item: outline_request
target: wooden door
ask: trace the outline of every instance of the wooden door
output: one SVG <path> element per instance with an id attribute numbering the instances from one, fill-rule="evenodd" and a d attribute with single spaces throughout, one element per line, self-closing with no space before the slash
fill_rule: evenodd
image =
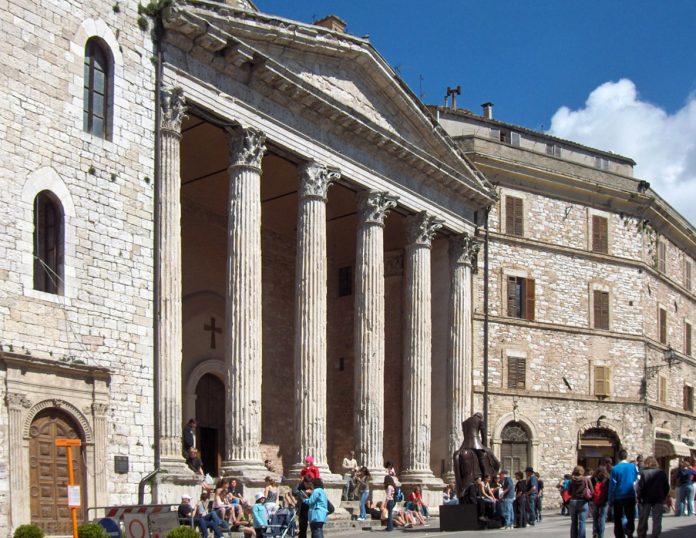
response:
<path id="1" fill-rule="evenodd" d="M 223 382 L 213 374 L 208 373 L 202 376 L 196 387 L 196 417 L 198 424 L 197 446 L 200 452 L 204 471 L 213 476 L 217 476 L 224 457 L 225 429 L 225 388 Z"/>
<path id="2" fill-rule="evenodd" d="M 75 439 L 80 437 L 77 429 L 71 419 L 57 409 L 49 409 L 41 412 L 34 420 L 30 430 L 29 454 L 30 460 L 30 499 L 31 523 L 39 526 L 48 535 L 72 535 L 72 522 L 67 500 L 68 472 L 67 457 L 67 448 L 55 446 L 55 439 Z M 84 505 L 85 494 L 84 487 L 85 482 L 81 453 L 84 447 L 72 448 L 74 483 L 80 485 Z M 83 509 L 77 509 L 78 522 L 83 520 Z"/>

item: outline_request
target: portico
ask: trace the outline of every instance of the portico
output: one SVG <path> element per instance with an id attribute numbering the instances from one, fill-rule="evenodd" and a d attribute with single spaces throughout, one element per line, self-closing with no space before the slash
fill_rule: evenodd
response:
<path id="1" fill-rule="evenodd" d="M 281 52 L 275 43 L 289 30 L 257 13 L 239 18 L 233 10 L 174 6 L 165 12 L 167 62 L 164 67 L 165 120 L 175 101 L 189 117 L 162 130 L 169 143 L 161 146 L 162 179 L 170 187 L 160 190 L 159 244 L 170 250 L 161 256 L 161 283 L 173 289 L 159 303 L 160 346 L 160 375 L 162 449 L 171 463 L 184 461 L 176 452 L 185 410 L 199 409 L 190 386 L 183 401 L 187 376 L 202 364 L 224 364 L 211 370 L 215 376 L 224 371 L 225 394 L 209 394 L 225 415 L 224 448 L 219 456 L 221 472 L 258 485 L 267 473 L 262 464 L 268 456 L 281 462 L 286 475 L 295 476 L 305 455 L 313 455 L 326 481 L 340 491 L 339 463 L 347 451 L 355 448 L 360 462 L 379 475 L 385 459 L 396 463 L 405 486 L 420 485 L 431 491 L 440 490 L 442 468 L 471 400 L 471 267 L 475 265 L 474 214 L 493 202 L 491 187 L 432 122 L 420 103 L 397 83 L 395 75 L 365 40 L 313 25 L 293 29 L 293 41 Z M 211 345 L 212 318 L 223 331 L 213 335 L 225 345 Z M 310 71 L 304 62 L 321 51 L 321 63 Z M 361 98 L 346 103 L 345 84 Z M 162 497 L 175 494 L 163 478 Z M 352 58 L 356 70 L 341 63 L 347 57 Z"/>

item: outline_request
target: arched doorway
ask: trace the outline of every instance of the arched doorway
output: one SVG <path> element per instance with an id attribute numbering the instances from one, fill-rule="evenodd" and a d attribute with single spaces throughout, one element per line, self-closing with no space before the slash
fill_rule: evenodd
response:
<path id="1" fill-rule="evenodd" d="M 530 465 L 530 437 L 524 425 L 520 422 L 513 421 L 506 424 L 501 433 L 501 461 L 502 467 L 512 473 L 523 470 Z"/>
<path id="2" fill-rule="evenodd" d="M 72 521 L 67 498 L 68 475 L 67 448 L 55 446 L 55 439 L 76 439 L 81 438 L 78 427 L 69 416 L 54 407 L 40 412 L 31 423 L 29 446 L 30 468 L 30 500 L 31 522 L 43 529 L 47 535 L 65 535 L 72 534 Z M 85 469 L 83 463 L 84 444 L 80 449 L 72 448 L 72 461 L 75 483 L 81 486 L 82 498 L 82 505 L 85 506 Z M 84 517 L 81 507 L 77 511 L 77 518 L 81 521 Z"/>
<path id="3" fill-rule="evenodd" d="M 596 427 L 585 430 L 580 436 L 578 447 L 578 458 L 577 463 L 587 469 L 596 469 L 601 463 L 603 459 L 607 457 L 611 458 L 613 463 L 617 463 L 617 453 L 620 447 L 620 440 L 615 432 L 607 428 L 600 427 Z"/>
<path id="4" fill-rule="evenodd" d="M 197 445 L 201 453 L 204 471 L 214 476 L 218 475 L 224 457 L 225 435 L 225 399 L 226 395 L 224 384 L 217 376 L 207 373 L 201 377 L 196 387 L 196 417 L 198 424 L 198 432 Z"/>

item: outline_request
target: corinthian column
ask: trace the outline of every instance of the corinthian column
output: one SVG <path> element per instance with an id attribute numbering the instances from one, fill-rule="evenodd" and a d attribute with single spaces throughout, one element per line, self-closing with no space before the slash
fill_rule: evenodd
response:
<path id="1" fill-rule="evenodd" d="M 226 308 L 225 329 L 225 356 L 227 372 L 226 403 L 226 460 L 223 465 L 224 474 L 232 474 L 252 483 L 261 480 L 264 473 L 260 451 L 261 433 L 262 325 L 261 308 L 262 284 L 261 243 L 261 201 L 260 197 L 261 163 L 266 150 L 264 133 L 253 128 L 227 129 L 229 148 L 229 169 Z"/>
<path id="2" fill-rule="evenodd" d="M 404 342 L 404 355 L 403 368 L 404 376 L 403 423 L 404 471 L 401 476 L 404 484 L 428 485 L 437 482 L 430 468 L 431 427 L 432 418 L 431 409 L 431 351 L 432 345 L 431 300 L 431 244 L 434 234 L 442 225 L 442 221 L 424 212 L 407 218 L 407 242 L 405 253 Z"/>
<path id="3" fill-rule="evenodd" d="M 356 391 L 355 400 L 355 431 L 357 439 L 358 460 L 376 477 L 383 473 L 384 391 L 384 364 L 385 360 L 384 337 L 385 310 L 384 303 L 384 254 L 383 239 L 384 219 L 389 209 L 395 207 L 398 198 L 383 192 L 361 192 L 358 196 L 359 221 L 357 235 L 354 317 L 354 344 L 357 360 L 355 364 Z"/>
<path id="4" fill-rule="evenodd" d="M 449 311 L 449 338 L 447 362 L 448 400 L 447 418 L 448 422 L 448 452 L 450 456 L 458 449 L 463 439 L 460 423 L 471 415 L 472 351 L 472 278 L 472 267 L 476 267 L 477 255 L 481 244 L 466 232 L 450 238 L 449 244 L 450 272 L 451 277 Z M 451 457 L 444 459 L 447 463 L 447 480 L 454 480 Z"/>
<path id="5" fill-rule="evenodd" d="M 181 438 L 182 430 L 182 400 L 181 377 L 182 349 L 182 271 L 181 248 L 180 157 L 181 125 L 186 109 L 183 96 L 180 89 L 173 89 L 161 95 L 160 156 L 161 164 L 157 200 L 156 236 L 158 241 L 157 258 L 157 278 L 158 294 L 156 331 L 158 386 L 158 408 L 160 461 L 163 468 L 171 470 L 184 467 Z"/>
<path id="6" fill-rule="evenodd" d="M 330 473 L 327 462 L 327 395 L 326 390 L 327 368 L 327 250 L 326 231 L 326 208 L 327 192 L 331 183 L 340 177 L 340 172 L 310 161 L 301 167 L 299 180 L 295 290 L 295 334 L 294 357 L 295 379 L 295 426 L 297 458 L 293 471 L 293 476 L 300 470 L 304 457 L 310 454 L 323 475 Z"/>

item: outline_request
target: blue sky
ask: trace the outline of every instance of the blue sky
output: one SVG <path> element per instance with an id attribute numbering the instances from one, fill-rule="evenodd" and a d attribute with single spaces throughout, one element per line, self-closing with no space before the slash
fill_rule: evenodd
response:
<path id="1" fill-rule="evenodd" d="M 548 130 L 563 137 L 630 156 L 638 162 L 636 176 L 647 179 L 671 204 L 696 223 L 696 0 L 411 0 L 254 0 L 259 10 L 308 23 L 333 12 L 348 23 L 347 32 L 361 36 L 369 34 L 371 43 L 400 74 L 413 91 L 429 104 L 442 104 L 447 86 L 462 86 L 457 105 L 479 112 L 481 102 L 493 101 L 495 118 L 535 129 Z M 674 138 L 682 138 L 678 148 L 673 147 Z"/>

